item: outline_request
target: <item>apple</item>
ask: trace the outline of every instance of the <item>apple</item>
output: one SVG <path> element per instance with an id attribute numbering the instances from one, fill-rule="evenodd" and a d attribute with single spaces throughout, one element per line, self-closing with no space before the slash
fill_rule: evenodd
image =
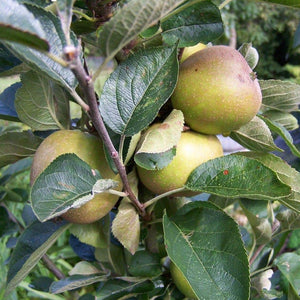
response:
<path id="1" fill-rule="evenodd" d="M 187 125 L 194 130 L 201 133 L 210 134 L 218 134 L 229 135 L 232 130 L 236 130 L 250 121 L 256 114 L 261 106 L 262 98 L 261 90 L 255 74 L 249 66 L 243 56 L 236 50 L 228 46 L 212 46 L 197 52 L 190 56 L 180 65 L 178 83 L 171 98 L 173 107 L 182 111 Z"/>
<path id="2" fill-rule="evenodd" d="M 185 278 L 183 274 L 177 266 L 171 261 L 170 266 L 170 272 L 173 280 L 176 286 L 182 294 L 184 294 L 187 298 L 192 299 L 198 299 L 198 298 L 195 294 L 186 278 Z"/>
<path id="3" fill-rule="evenodd" d="M 31 186 L 39 175 L 54 159 L 63 154 L 68 153 L 74 153 L 93 168 L 98 170 L 103 178 L 111 178 L 119 182 L 118 189 L 122 187 L 119 176 L 114 174 L 106 161 L 102 141 L 95 136 L 76 130 L 61 130 L 53 133 L 44 140 L 38 148 L 34 156 L 30 176 Z M 62 217 L 72 223 L 86 224 L 94 222 L 100 219 L 108 213 L 114 206 L 118 199 L 118 196 L 107 193 L 101 193 L 94 196 L 94 198 L 79 208 L 70 209 L 62 215 Z"/>
<path id="4" fill-rule="evenodd" d="M 149 190 L 156 194 L 160 194 L 183 187 L 191 172 L 198 166 L 206 161 L 223 155 L 223 150 L 221 144 L 216 136 L 210 135 L 206 135 L 191 131 L 186 131 L 181 134 L 179 142 L 176 149 L 176 154 L 172 161 L 165 168 L 157 170 L 148 170 L 138 166 L 137 167 L 138 174 L 141 181 Z M 190 191 L 184 191 L 184 192 L 176 194 L 176 196 L 191 196 L 197 194 L 197 193 Z M 158 124 L 154 124 L 147 130 L 150 130 Z"/>
<path id="5" fill-rule="evenodd" d="M 181 63 L 187 59 L 188 57 L 197 52 L 203 50 L 201 49 L 205 49 L 207 47 L 206 45 L 202 43 L 199 43 L 194 46 L 186 47 L 185 47 L 182 53 L 181 60 L 180 58 L 180 63 Z"/>

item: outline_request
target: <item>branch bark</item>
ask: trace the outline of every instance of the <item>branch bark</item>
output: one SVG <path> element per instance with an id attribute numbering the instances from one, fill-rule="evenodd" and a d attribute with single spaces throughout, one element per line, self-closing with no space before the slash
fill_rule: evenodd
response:
<path id="1" fill-rule="evenodd" d="M 135 206 L 142 217 L 145 217 L 146 214 L 145 209 L 143 204 L 139 202 L 132 190 L 129 183 L 125 167 L 120 158 L 118 152 L 115 148 L 110 138 L 98 108 L 97 98 L 94 89 L 93 82 L 91 78 L 86 72 L 80 60 L 78 51 L 75 47 L 72 53 L 65 53 L 67 59 L 72 58 L 70 61 L 70 68 L 77 79 L 82 90 L 89 107 L 89 114 L 93 124 L 108 150 L 115 164 L 120 176 L 123 183 L 124 191 Z M 72 49 L 68 49 L 69 51 Z"/>

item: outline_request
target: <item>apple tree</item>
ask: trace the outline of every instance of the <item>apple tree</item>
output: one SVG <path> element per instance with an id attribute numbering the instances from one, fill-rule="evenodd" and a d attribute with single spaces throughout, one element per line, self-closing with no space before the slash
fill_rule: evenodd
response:
<path id="1" fill-rule="evenodd" d="M 224 32 L 222 9 L 231 1 L 183 0 L 58 0 L 54 1 L 2 0 L 0 6 L 0 81 L 8 76 L 18 76 L 16 82 L 8 85 L 0 95 L 0 118 L 6 122 L 0 132 L 0 208 L 1 238 L 13 237 L 13 243 L 7 243 L 9 258 L 5 289 L 6 300 L 17 290 L 24 288 L 35 297 L 50 299 L 221 299 L 298 299 L 300 292 L 299 274 L 300 176 L 296 166 L 286 163 L 285 152 L 299 160 L 300 153 L 292 134 L 299 128 L 296 116 L 300 102 L 300 85 L 275 79 L 262 81 L 254 71 L 260 55 L 248 40 L 236 50 L 227 46 L 221 46 L 234 55 L 212 50 Z M 242 151 L 227 154 L 221 145 L 222 134 L 228 136 L 239 145 Z M 30 188 L 14 187 L 19 175 L 30 173 Z M 279 0 L 269 4 L 300 7 L 299 1 Z M 221 124 L 222 131 L 201 131 L 209 122 Z M 244 87 L 248 79 L 251 83 L 250 91 Z M 188 77 L 183 80 L 184 68 L 188 69 Z M 30 282 L 32 272 L 36 274 L 34 282 Z M 193 52 L 181 58 L 187 49 Z M 65 255 L 62 264 L 59 255 Z M 182 102 L 179 109 L 174 103 Z"/>

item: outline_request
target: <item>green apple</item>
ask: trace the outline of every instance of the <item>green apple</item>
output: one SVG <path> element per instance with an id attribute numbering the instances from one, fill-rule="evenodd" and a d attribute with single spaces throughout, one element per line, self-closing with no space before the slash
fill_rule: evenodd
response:
<path id="1" fill-rule="evenodd" d="M 181 63 L 187 59 L 188 57 L 197 52 L 203 50 L 201 49 L 205 49 L 207 47 L 206 45 L 202 43 L 199 43 L 194 46 L 186 47 L 184 49 L 181 57 L 180 62 Z"/>
<path id="2" fill-rule="evenodd" d="M 178 82 L 173 94 L 171 98 L 173 107 L 183 112 L 186 124 L 196 131 L 207 134 L 221 134 L 228 135 L 232 130 L 236 130 L 250 121 L 256 114 L 261 106 L 262 98 L 261 90 L 255 74 L 249 66 L 243 56 L 236 50 L 227 46 L 212 46 L 197 52 L 186 59 L 180 66 Z"/>
<path id="3" fill-rule="evenodd" d="M 103 145 L 100 139 L 92 135 L 76 130 L 61 130 L 55 132 L 46 138 L 41 144 L 35 153 L 31 169 L 30 180 L 32 185 L 39 175 L 54 159 L 63 154 L 68 153 L 74 153 L 93 168 L 98 170 L 103 178 L 111 178 L 119 182 L 118 189 L 122 187 L 119 177 L 113 173 L 105 159 Z M 113 207 L 118 200 L 118 196 L 107 193 L 101 193 L 94 196 L 94 198 L 79 208 L 69 209 L 62 217 L 72 223 L 87 224 L 98 220 L 107 214 Z"/>
<path id="4" fill-rule="evenodd" d="M 138 174 L 141 181 L 149 190 L 156 194 L 160 194 L 183 187 L 191 172 L 199 165 L 209 160 L 223 155 L 223 150 L 221 144 L 216 136 L 210 135 L 206 135 L 191 131 L 187 131 L 182 133 L 176 149 L 176 154 L 171 163 L 164 168 L 159 170 L 148 170 L 138 166 L 137 167 Z M 197 194 L 197 193 L 189 191 L 181 193 L 175 195 L 178 196 L 189 196 Z M 148 130 L 155 126 L 158 124 L 154 124 Z"/>
<path id="5" fill-rule="evenodd" d="M 198 299 L 198 298 L 195 294 L 186 278 L 185 278 L 183 274 L 177 266 L 172 262 L 170 264 L 170 272 L 173 280 L 176 286 L 182 294 L 184 294 L 187 298 L 192 299 Z"/>

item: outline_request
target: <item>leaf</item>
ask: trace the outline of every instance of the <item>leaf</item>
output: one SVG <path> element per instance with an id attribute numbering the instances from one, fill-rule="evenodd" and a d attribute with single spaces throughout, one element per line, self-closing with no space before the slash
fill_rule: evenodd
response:
<path id="1" fill-rule="evenodd" d="M 252 228 L 253 232 L 255 236 L 257 246 L 258 245 L 267 244 L 271 240 L 272 234 L 272 227 L 270 222 L 269 222 L 267 213 L 268 207 L 268 202 L 264 201 L 257 201 L 245 199 L 241 199 L 240 204 Z M 262 213 L 265 212 L 265 214 Z"/>
<path id="2" fill-rule="evenodd" d="M 177 47 L 158 47 L 138 51 L 118 66 L 105 83 L 100 99 L 100 111 L 106 124 L 116 133 L 128 136 L 132 136 L 148 126 L 153 121 L 162 105 L 166 102 L 172 93 L 176 84 L 178 72 L 177 51 Z"/>
<path id="3" fill-rule="evenodd" d="M 101 273 L 101 270 L 100 270 L 92 264 L 90 262 L 84 261 L 80 261 L 69 271 L 69 275 L 93 275 Z"/>
<path id="4" fill-rule="evenodd" d="M 275 144 L 270 130 L 263 120 L 255 116 L 252 120 L 237 130 L 231 132 L 230 137 L 237 142 L 246 148 L 250 150 L 259 151 L 264 151 L 266 152 L 278 150 L 279 151 L 283 151 L 282 149 L 278 148 Z"/>
<path id="5" fill-rule="evenodd" d="M 243 43 L 239 49 L 238 50 L 244 57 L 251 69 L 253 70 L 256 66 L 259 60 L 259 55 L 257 50 L 253 47 L 252 48 L 252 43 Z"/>
<path id="6" fill-rule="evenodd" d="M 70 233 L 71 233 L 77 237 L 81 242 L 92 246 L 98 248 L 103 248 L 107 247 L 107 235 L 105 231 L 105 227 L 103 226 L 103 222 L 101 219 L 100 221 L 94 222 L 90 224 L 72 224 L 71 228 L 70 229 Z"/>
<path id="7" fill-rule="evenodd" d="M 131 158 L 134 154 L 139 141 L 141 136 L 141 133 L 139 132 L 131 137 L 128 148 L 127 152 L 125 156 L 124 165 L 127 165 Z"/>
<path id="8" fill-rule="evenodd" d="M 0 153 L 0 167 L 13 163 L 19 160 L 29 156 L 33 156 L 36 150 L 42 141 L 42 139 L 38 137 L 33 135 L 32 131 L 25 131 L 21 132 L 7 132 L 1 135 L 0 136 L 0 142 L 1 146 Z"/>
<path id="9" fill-rule="evenodd" d="M 146 1 L 142 0 L 132 0 L 124 5 L 109 21 L 105 23 L 101 32 L 98 44 L 103 55 L 106 56 L 106 61 L 111 59 L 125 46 L 138 35 L 149 27 L 155 24 L 184 1 L 185 0 L 170 0 L 166 1 L 156 0 L 150 0 Z"/>
<path id="10" fill-rule="evenodd" d="M 41 72 L 46 76 L 48 76 L 69 90 L 74 89 L 77 85 L 77 80 L 70 69 L 62 66 L 44 54 L 38 51 L 16 43 L 6 42 L 5 44 L 15 56 L 27 64 L 33 69 L 39 73 Z M 34 5 L 26 4 L 27 9 L 34 15 L 34 18 L 40 22 L 45 32 L 47 41 L 49 41 L 51 45 L 50 53 L 52 56 L 61 57 L 63 56 L 63 49 L 66 44 L 65 36 L 62 30 L 59 18 L 39 7 Z M 79 44 L 74 34 L 71 34 L 72 41 L 75 47 Z"/>
<path id="11" fill-rule="evenodd" d="M 7 71 L 21 64 L 21 61 L 18 59 L 13 55 L 7 49 L 4 45 L 0 43 L 0 73 Z M 3 75 L 1 74 L 0 74 L 1 77 Z"/>
<path id="12" fill-rule="evenodd" d="M 21 86 L 21 82 L 18 82 L 13 84 L 9 87 L 4 90 L 0 95 L 0 118 L 5 120 L 14 121 L 20 121 L 18 117 L 18 115 L 15 109 L 15 95 L 17 91 Z"/>
<path id="13" fill-rule="evenodd" d="M 261 89 L 263 98 L 262 99 L 262 105 L 260 111 L 264 112 L 268 110 L 276 110 L 284 112 L 291 112 L 297 110 L 300 103 L 300 85 L 286 81 L 274 80 L 260 80 L 259 82 Z"/>
<path id="14" fill-rule="evenodd" d="M 73 1 L 71 0 L 57 0 L 56 3 L 58 10 L 58 12 L 61 22 L 62 29 L 66 38 L 68 44 L 70 37 L 70 27 L 72 19 L 72 13 Z"/>
<path id="15" fill-rule="evenodd" d="M 75 154 L 64 154 L 56 158 L 38 177 L 33 184 L 30 195 L 30 199 L 34 213 L 35 213 L 39 220 L 43 222 L 64 213 L 71 208 L 78 208 L 93 198 L 94 194 L 92 193 L 93 187 L 100 177 L 99 174 L 95 174 L 89 165 L 82 160 Z M 114 180 L 110 183 L 114 186 Z"/>
<path id="16" fill-rule="evenodd" d="M 39 20 L 35 19 L 34 15 L 29 11 L 27 10 L 25 6 L 13 0 L 8 0 L 4 1 L 0 1 L 0 39 L 12 42 L 20 43 L 27 47 L 31 47 L 43 51 L 49 51 L 49 45 L 45 38 L 45 33 L 41 24 Z"/>
<path id="17" fill-rule="evenodd" d="M 224 212 L 208 202 L 197 201 L 189 203 L 179 210 L 175 216 L 170 218 L 165 214 L 163 218 L 164 233 L 166 248 L 168 255 L 174 264 L 179 268 L 190 285 L 192 289 L 199 299 L 248 299 L 249 293 L 249 270 L 247 257 L 238 227 L 234 220 Z"/>
<path id="18" fill-rule="evenodd" d="M 263 118 L 264 117 L 271 120 L 271 122 L 274 122 L 279 124 L 285 128 L 286 130 L 291 131 L 296 129 L 299 127 L 297 118 L 292 115 L 291 113 L 287 113 L 278 111 L 274 111 L 270 110 L 271 111 L 267 111 L 263 114 Z"/>
<path id="19" fill-rule="evenodd" d="M 287 209 L 285 210 L 280 212 L 276 215 L 276 219 L 280 222 L 281 231 L 288 231 L 300 228 L 300 217 L 299 213 L 289 209 Z"/>
<path id="20" fill-rule="evenodd" d="M 33 71 L 31 71 L 21 76 L 22 86 L 16 93 L 15 107 L 20 119 L 34 130 L 43 130 L 66 129 L 70 128 L 70 120 L 69 103 L 64 90 L 46 77 L 40 75 Z"/>
<path id="21" fill-rule="evenodd" d="M 15 289 L 20 282 L 26 277 L 47 251 L 55 242 L 59 237 L 69 226 L 64 222 L 50 222 L 41 223 L 37 221 L 33 223 L 27 228 L 25 230 L 19 238 L 10 260 L 8 273 L 7 278 L 7 283 L 6 294 L 8 294 Z"/>
<path id="22" fill-rule="evenodd" d="M 290 166 L 283 160 L 276 156 L 272 154 L 265 153 L 247 152 L 239 153 L 239 155 L 250 157 L 262 163 L 269 168 L 275 172 L 280 181 L 287 185 L 291 187 L 291 193 L 288 197 L 284 197 L 279 200 L 281 203 L 294 210 L 300 213 L 300 184 L 299 186 L 300 178 L 300 173 L 298 172 Z"/>
<path id="23" fill-rule="evenodd" d="M 90 275 L 86 276 L 82 275 L 72 275 L 74 276 L 67 277 L 58 281 L 52 283 L 50 287 L 49 291 L 54 294 L 62 293 L 66 291 L 72 290 L 89 285 L 90 285 L 97 282 L 104 281 L 107 279 L 107 275 Z"/>
<path id="24" fill-rule="evenodd" d="M 131 259 L 130 264 L 129 262 L 128 270 L 131 275 L 137 277 L 146 277 L 148 278 L 157 276 L 162 273 L 159 254 L 151 253 L 145 250 L 141 250 L 141 251 L 136 252 Z"/>
<path id="25" fill-rule="evenodd" d="M 268 119 L 261 116 L 259 117 L 268 125 L 271 130 L 281 136 L 291 151 L 295 156 L 300 157 L 300 152 L 297 148 L 293 143 L 293 139 L 291 135 L 283 126 L 278 123 L 272 121 Z"/>
<path id="26" fill-rule="evenodd" d="M 294 34 L 293 47 L 294 48 L 296 48 L 300 46 L 300 23 L 299 23 L 297 28 Z"/>
<path id="27" fill-rule="evenodd" d="M 193 46 L 200 42 L 207 43 L 217 39 L 217 38 L 223 34 L 223 25 L 221 15 L 219 9 L 212 2 L 208 1 L 188 1 L 173 12 L 172 11 L 171 15 L 166 17 L 166 20 L 161 23 L 163 41 L 170 45 L 176 44 L 179 39 L 179 43 L 178 47 L 184 47 Z"/>
<path id="28" fill-rule="evenodd" d="M 158 126 L 155 125 L 148 130 L 147 130 L 142 139 L 134 157 L 135 162 L 140 166 L 149 170 L 165 168 L 163 167 L 167 166 L 171 162 L 176 152 L 175 148 L 179 141 L 183 129 L 184 121 L 183 112 L 174 109 L 166 119 L 163 123 Z"/>
<path id="29" fill-rule="evenodd" d="M 6 209 L 4 207 L 0 206 L 0 238 L 1 238 L 6 235 L 9 235 L 17 231 L 18 231 L 18 227 L 16 223 L 15 223 L 11 220 L 10 219 Z"/>
<path id="30" fill-rule="evenodd" d="M 261 0 L 267 2 L 275 3 L 283 5 L 292 6 L 290 7 L 300 8 L 300 4 L 299 4 L 298 0 Z"/>
<path id="31" fill-rule="evenodd" d="M 133 255 L 137 250 L 139 245 L 140 233 L 140 224 L 138 212 L 129 199 L 126 196 L 122 201 L 118 209 L 118 213 L 112 223 L 112 233 L 129 252 Z M 136 196 L 138 195 L 138 181 L 137 176 L 135 170 L 134 172 L 129 173 L 128 177 L 129 183 L 133 191 Z"/>
<path id="32" fill-rule="evenodd" d="M 284 253 L 275 259 L 274 263 L 286 278 L 289 282 L 298 295 L 300 294 L 300 255 L 299 255 L 295 253 Z"/>
<path id="33" fill-rule="evenodd" d="M 139 279 L 139 281 L 129 282 L 124 281 L 119 279 L 111 279 L 104 283 L 104 285 L 97 291 L 96 295 L 96 299 L 99 300 L 115 300 L 122 299 L 123 296 L 140 294 L 152 291 L 154 289 L 154 285 L 151 281 L 144 279 Z"/>
<path id="34" fill-rule="evenodd" d="M 204 192 L 213 194 L 224 197 L 238 198 L 240 197 L 258 200 L 279 200 L 283 197 L 287 197 L 291 194 L 291 190 L 289 186 L 281 182 L 278 178 L 276 172 L 275 172 L 258 161 L 238 154 L 234 154 L 210 160 L 202 164 L 191 173 L 185 185 L 185 187 L 193 191 Z"/>

